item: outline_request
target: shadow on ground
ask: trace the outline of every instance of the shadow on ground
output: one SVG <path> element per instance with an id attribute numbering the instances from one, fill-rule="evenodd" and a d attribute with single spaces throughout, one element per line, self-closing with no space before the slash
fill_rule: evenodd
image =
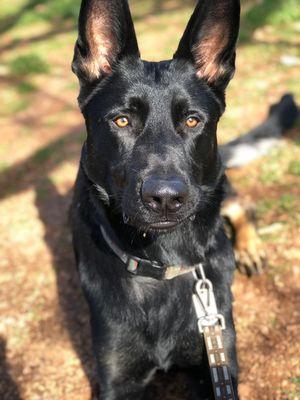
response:
<path id="1" fill-rule="evenodd" d="M 60 195 L 48 174 L 63 161 L 66 161 L 65 154 L 66 152 L 70 161 L 78 158 L 80 137 L 83 128 L 78 126 L 78 130 L 72 131 L 38 151 L 26 160 L 6 170 L 0 174 L 0 186 L 7 189 L 0 195 L 0 199 L 16 194 L 30 188 L 34 188 L 36 195 L 36 206 L 41 220 L 45 229 L 45 241 L 51 253 L 53 267 L 56 273 L 57 293 L 58 291 L 60 309 L 63 316 L 63 323 L 69 334 L 71 343 L 79 358 L 83 369 L 93 388 L 95 383 L 95 369 L 91 352 L 91 345 L 88 312 L 87 306 L 82 294 L 74 262 L 68 225 L 68 211 L 72 195 L 70 190 L 66 195 Z M 2 350 L 0 354 L 1 362 L 1 380 L 6 391 L 11 389 L 12 395 L 8 398 L 12 400 L 19 400 L 17 386 L 13 387 L 9 372 L 9 367 L 5 362 L 5 355 Z M 74 151 L 67 151 L 74 147 Z"/>

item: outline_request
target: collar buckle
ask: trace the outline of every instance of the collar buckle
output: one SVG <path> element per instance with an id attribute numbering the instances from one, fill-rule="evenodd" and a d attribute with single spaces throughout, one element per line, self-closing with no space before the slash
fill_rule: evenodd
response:
<path id="1" fill-rule="evenodd" d="M 154 279 L 160 280 L 164 279 L 164 278 L 167 268 L 164 264 L 161 263 L 156 261 L 152 261 L 144 259 L 137 257 L 130 256 L 127 261 L 126 265 L 127 267 L 127 271 L 135 275 L 147 277 L 150 277 Z"/>

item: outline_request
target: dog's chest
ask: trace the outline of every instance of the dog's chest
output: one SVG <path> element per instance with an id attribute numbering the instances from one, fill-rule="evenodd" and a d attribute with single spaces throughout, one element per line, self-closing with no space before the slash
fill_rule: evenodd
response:
<path id="1" fill-rule="evenodd" d="M 193 279 L 181 279 L 178 286 L 173 283 L 169 285 L 161 285 L 162 287 L 151 292 L 148 289 L 146 303 L 143 309 L 145 317 L 144 321 L 145 334 L 144 339 L 147 343 L 151 356 L 159 369 L 167 370 L 172 365 L 186 366 L 191 365 L 200 360 L 202 354 L 203 342 L 198 331 L 196 317 L 192 302 L 193 286 Z M 144 291 L 141 288 L 139 293 L 140 297 Z"/>

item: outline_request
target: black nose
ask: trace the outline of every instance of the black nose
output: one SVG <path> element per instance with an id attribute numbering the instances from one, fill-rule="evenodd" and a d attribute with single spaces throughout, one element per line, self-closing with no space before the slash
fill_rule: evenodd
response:
<path id="1" fill-rule="evenodd" d="M 188 189 L 186 184 L 182 180 L 178 179 L 163 180 L 156 178 L 150 178 L 146 180 L 142 186 L 142 199 L 145 205 L 152 210 L 158 213 L 165 214 L 169 212 L 175 213 L 183 206 L 187 199 L 188 195 Z"/>

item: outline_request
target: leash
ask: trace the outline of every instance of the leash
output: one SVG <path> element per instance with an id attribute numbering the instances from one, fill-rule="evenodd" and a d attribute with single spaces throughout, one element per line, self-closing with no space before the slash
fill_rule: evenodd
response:
<path id="1" fill-rule="evenodd" d="M 205 344 L 210 370 L 211 377 L 215 400 L 237 400 L 234 393 L 231 375 L 226 356 L 222 331 L 226 328 L 224 316 L 218 313 L 212 282 L 206 278 L 203 265 L 199 264 L 194 273 L 196 283 L 193 295 L 193 301 L 198 323 L 198 327 L 200 335 L 204 335 Z"/>

